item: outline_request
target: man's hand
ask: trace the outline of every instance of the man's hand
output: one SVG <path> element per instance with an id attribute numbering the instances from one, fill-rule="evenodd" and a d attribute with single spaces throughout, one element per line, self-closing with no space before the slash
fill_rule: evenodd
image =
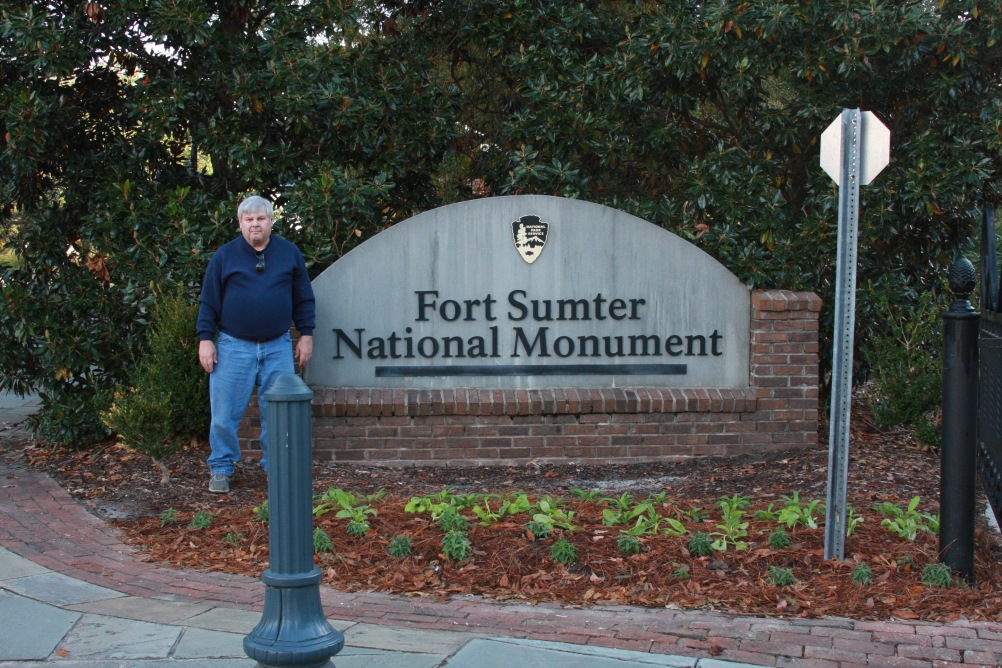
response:
<path id="1" fill-rule="evenodd" d="M 306 366 L 312 357 L 313 345 L 313 339 L 312 335 L 302 335 L 299 339 L 295 349 L 295 356 L 296 364 L 301 368 Z"/>
<path id="2" fill-rule="evenodd" d="M 211 373 L 217 361 L 217 357 L 216 348 L 213 341 L 209 340 L 201 340 L 199 343 L 199 361 L 202 367 L 207 373 Z"/>

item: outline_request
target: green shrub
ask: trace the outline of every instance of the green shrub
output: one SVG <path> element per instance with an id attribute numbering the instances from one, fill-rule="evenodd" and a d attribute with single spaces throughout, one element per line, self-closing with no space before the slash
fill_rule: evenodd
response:
<path id="1" fill-rule="evenodd" d="M 165 526 L 168 524 L 173 524 L 177 523 L 178 519 L 178 515 L 176 510 L 171 507 L 161 512 L 159 516 L 161 522 L 161 526 Z"/>
<path id="2" fill-rule="evenodd" d="M 334 548 L 333 542 L 327 533 L 321 527 L 315 527 L 313 534 L 313 544 L 314 554 L 332 552 Z"/>
<path id="3" fill-rule="evenodd" d="M 709 535 L 704 532 L 695 532 L 687 543 L 687 547 L 690 553 L 695 556 L 707 556 L 711 554 L 713 542 Z"/>
<path id="4" fill-rule="evenodd" d="M 457 530 L 451 530 L 446 533 L 442 543 L 442 550 L 444 555 L 452 561 L 460 561 L 469 557 L 472 551 L 471 542 L 469 538 L 464 532 Z"/>
<path id="5" fill-rule="evenodd" d="M 204 510 L 199 510 L 194 515 L 189 524 L 189 528 L 197 530 L 203 530 L 210 527 L 214 518 L 212 514 Z"/>
<path id="6" fill-rule="evenodd" d="M 209 419 L 208 378 L 198 362 L 198 341 L 195 332 L 197 304 L 179 298 L 164 297 L 154 306 L 145 347 L 133 359 L 128 385 L 115 391 L 109 408 L 101 413 L 106 426 L 117 434 L 125 446 L 151 457 L 162 470 L 165 483 L 170 479 L 162 460 L 175 451 L 182 442 L 207 435 Z"/>
<path id="7" fill-rule="evenodd" d="M 412 540 L 408 535 L 398 535 L 391 538 L 387 550 L 388 554 L 395 558 L 404 558 L 411 555 L 413 547 Z"/>
<path id="8" fill-rule="evenodd" d="M 471 522 L 464 518 L 455 507 L 449 507 L 444 509 L 438 520 L 438 524 L 443 530 L 447 532 L 455 530 L 465 532 L 469 530 L 472 526 Z"/>
<path id="9" fill-rule="evenodd" d="M 854 569 L 852 576 L 852 583 L 859 585 L 864 585 L 871 584 L 873 580 L 872 568 L 866 562 L 860 562 Z"/>
<path id="10" fill-rule="evenodd" d="M 617 540 L 617 548 L 622 555 L 627 556 L 640 553 L 642 549 L 642 543 L 636 536 L 628 534 L 621 534 Z"/>
<path id="11" fill-rule="evenodd" d="M 947 588 L 953 584 L 953 579 L 951 570 L 945 563 L 934 563 L 924 565 L 921 578 L 921 582 L 931 587 Z"/>
<path id="12" fill-rule="evenodd" d="M 780 550 L 784 550 L 790 547 L 792 541 L 790 536 L 785 529 L 780 528 L 772 532 L 768 540 L 769 546 L 773 549 Z"/>
<path id="13" fill-rule="evenodd" d="M 780 587 L 790 586 L 795 585 L 797 581 L 792 571 L 793 569 L 774 566 L 770 566 L 766 578 L 769 582 L 775 586 Z"/>
<path id="14" fill-rule="evenodd" d="M 350 520 L 346 526 L 346 532 L 351 536 L 360 537 L 365 535 L 370 530 L 370 525 L 367 521 L 361 520 Z"/>
<path id="15" fill-rule="evenodd" d="M 556 563 L 569 564 L 574 563 L 577 559 L 578 554 L 577 549 L 574 545 L 565 539 L 559 539 L 552 544 L 551 549 L 551 557 Z"/>
<path id="16" fill-rule="evenodd" d="M 926 446 L 937 446 L 940 442 L 938 410 L 942 399 L 942 312 L 948 309 L 935 292 L 929 291 L 912 304 L 905 306 L 891 303 L 886 295 L 880 296 L 875 304 L 877 311 L 886 314 L 886 323 L 884 331 L 874 336 L 866 352 L 878 392 L 871 402 L 873 413 L 878 425 L 883 428 L 908 425 L 918 441 Z"/>
<path id="17" fill-rule="evenodd" d="M 529 536 L 531 540 L 536 540 L 549 538 L 553 532 L 553 525 L 537 520 L 532 520 L 525 525 L 524 529 Z"/>

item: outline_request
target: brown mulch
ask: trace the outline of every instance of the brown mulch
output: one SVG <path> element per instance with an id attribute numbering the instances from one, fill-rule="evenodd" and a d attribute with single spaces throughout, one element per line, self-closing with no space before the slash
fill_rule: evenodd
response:
<path id="1" fill-rule="evenodd" d="M 889 502 L 903 509 L 913 497 L 920 496 L 919 511 L 933 516 L 938 512 L 940 459 L 937 451 L 918 448 L 905 432 L 880 433 L 861 407 L 855 409 L 848 482 L 849 504 L 863 520 L 846 541 L 844 562 L 824 560 L 824 511 L 817 513 L 819 528 L 788 528 L 793 543 L 786 549 L 770 548 L 769 537 L 781 524 L 753 517 L 756 511 L 781 508 L 796 493 L 802 507 L 826 499 L 828 445 L 752 456 L 609 466 L 535 464 L 470 468 L 403 468 L 317 463 L 312 471 L 316 495 L 337 487 L 362 498 L 385 489 L 385 497 L 371 502 L 370 529 L 362 538 L 347 535 L 347 520 L 328 512 L 314 521 L 333 541 L 333 551 L 316 555 L 326 584 L 343 591 L 378 591 L 439 598 L 470 594 L 525 603 L 549 601 L 578 606 L 622 604 L 654 607 L 711 609 L 770 616 L 839 616 L 859 619 L 1002 620 L 1002 543 L 981 514 L 976 521 L 976 584 L 937 587 L 921 582 L 925 566 L 938 562 L 938 537 L 921 530 L 913 541 L 898 537 L 884 527 L 874 505 Z M 162 485 L 159 471 L 147 458 L 113 444 L 78 452 L 22 441 L 26 462 L 47 471 L 97 514 L 118 525 L 149 560 L 188 568 L 225 571 L 258 577 L 268 565 L 268 527 L 258 512 L 267 496 L 266 477 L 251 460 L 239 464 L 230 496 L 207 493 L 206 445 L 186 448 L 166 460 L 172 482 Z M 428 512 L 404 512 L 411 498 L 441 493 L 446 488 L 454 496 L 490 494 L 491 510 L 522 492 L 533 502 L 548 498 L 570 517 L 574 530 L 560 529 L 547 539 L 526 531 L 529 514 L 507 515 L 485 526 L 468 506 L 460 511 L 469 522 L 470 556 L 454 562 L 442 551 L 445 533 Z M 653 504 L 659 516 L 679 520 L 687 530 L 684 536 L 641 536 L 641 552 L 625 557 L 617 546 L 625 526 L 604 526 L 602 512 L 625 493 L 638 503 L 660 493 Z M 748 523 L 745 550 L 729 546 L 708 556 L 693 555 L 686 545 L 694 532 L 719 533 L 722 518 L 719 500 L 737 496 L 749 502 L 740 521 Z M 565 539 L 577 549 L 573 564 L 555 563 L 550 550 L 557 539 Z M 393 557 L 387 552 L 391 539 L 407 535 L 413 547 L 409 557 Z M 861 563 L 871 568 L 872 583 L 855 584 L 852 576 Z M 211 527 L 197 530 L 189 525 L 197 512 L 211 514 Z M 779 587 L 774 578 L 791 573 L 796 583 Z M 596 499 L 580 498 L 589 489 Z"/>

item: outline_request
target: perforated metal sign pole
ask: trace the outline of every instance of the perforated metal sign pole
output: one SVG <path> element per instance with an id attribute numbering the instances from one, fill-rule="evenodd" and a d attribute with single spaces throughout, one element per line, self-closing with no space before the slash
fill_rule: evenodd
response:
<path id="1" fill-rule="evenodd" d="M 845 542 L 847 479 L 850 426 L 857 248 L 862 140 L 862 122 L 859 108 L 842 112 L 842 156 L 839 186 L 838 229 L 835 319 L 829 445 L 828 490 L 825 533 L 825 559 L 843 559 Z"/>

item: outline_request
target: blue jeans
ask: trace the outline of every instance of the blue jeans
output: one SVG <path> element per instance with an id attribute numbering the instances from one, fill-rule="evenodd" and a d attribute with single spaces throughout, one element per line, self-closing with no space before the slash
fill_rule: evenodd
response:
<path id="1" fill-rule="evenodd" d="M 211 453 L 207 461 L 212 474 L 232 475 L 235 463 L 240 460 L 240 449 L 237 432 L 255 385 L 257 386 L 261 417 L 261 431 L 260 438 L 262 453 L 261 466 L 266 472 L 268 468 L 266 405 L 263 396 L 277 377 L 285 373 L 295 373 L 290 333 L 266 342 L 245 341 L 220 332 L 216 342 L 217 362 L 209 378 L 211 421 L 209 437 Z"/>

